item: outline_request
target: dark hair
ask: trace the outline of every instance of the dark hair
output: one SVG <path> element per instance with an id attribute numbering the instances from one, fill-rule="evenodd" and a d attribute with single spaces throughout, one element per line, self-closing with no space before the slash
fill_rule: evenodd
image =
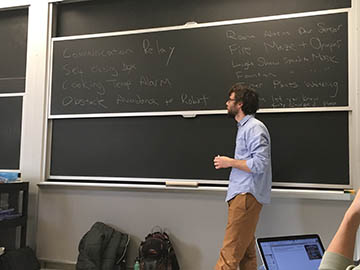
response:
<path id="1" fill-rule="evenodd" d="M 229 91 L 229 97 L 233 92 L 235 95 L 235 102 L 238 103 L 240 102 L 243 103 L 242 110 L 243 111 L 245 115 L 255 114 L 256 112 L 259 108 L 259 97 L 257 93 L 255 91 L 244 85 L 238 84 L 234 84 Z"/>

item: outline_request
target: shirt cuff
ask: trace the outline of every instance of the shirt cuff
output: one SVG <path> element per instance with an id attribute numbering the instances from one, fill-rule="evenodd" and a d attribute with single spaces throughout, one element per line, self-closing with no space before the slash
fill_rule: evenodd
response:
<path id="1" fill-rule="evenodd" d="M 250 160 L 246 160 L 246 164 L 248 168 L 249 168 L 252 173 L 253 171 L 253 159 L 248 159 Z"/>

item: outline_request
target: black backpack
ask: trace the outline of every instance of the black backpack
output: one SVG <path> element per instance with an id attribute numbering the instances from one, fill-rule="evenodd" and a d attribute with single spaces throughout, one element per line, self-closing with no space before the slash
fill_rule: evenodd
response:
<path id="1" fill-rule="evenodd" d="M 6 251 L 5 254 L 0 256 L 0 269 L 3 270 L 40 270 L 40 264 L 36 257 L 35 253 L 32 249 L 28 247 L 23 247 L 25 248 L 21 248 L 14 250 Z"/>
<path id="2" fill-rule="evenodd" d="M 173 248 L 167 233 L 162 231 L 160 227 L 159 230 L 155 231 L 154 230 L 145 237 L 145 241 L 142 241 L 139 248 L 139 255 L 138 259 L 140 264 L 140 270 L 180 270 L 179 265 Z"/>

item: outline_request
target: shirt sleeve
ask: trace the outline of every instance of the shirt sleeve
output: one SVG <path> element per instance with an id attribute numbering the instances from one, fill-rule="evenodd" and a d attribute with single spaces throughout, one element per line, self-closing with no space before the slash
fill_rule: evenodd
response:
<path id="1" fill-rule="evenodd" d="M 267 131 L 264 127 L 258 126 L 249 130 L 248 139 L 248 146 L 250 153 L 250 159 L 246 160 L 246 164 L 252 173 L 264 173 L 270 165 L 271 160 L 270 139 Z"/>
<path id="2" fill-rule="evenodd" d="M 353 265 L 353 261 L 339 254 L 331 252 L 326 251 L 322 259 L 321 263 L 319 267 L 319 270 L 352 270 L 352 269 L 356 270 L 360 270 L 360 267 L 356 267 Z"/>

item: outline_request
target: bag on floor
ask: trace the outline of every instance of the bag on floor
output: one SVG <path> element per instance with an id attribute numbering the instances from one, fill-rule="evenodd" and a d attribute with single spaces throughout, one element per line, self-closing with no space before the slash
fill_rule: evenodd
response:
<path id="1" fill-rule="evenodd" d="M 156 226 L 156 230 L 154 229 L 145 237 L 145 241 L 142 241 L 139 248 L 139 256 L 140 270 L 180 270 L 179 265 L 174 250 L 167 233 L 162 231 L 162 229 Z"/>
<path id="2" fill-rule="evenodd" d="M 27 247 L 23 248 L 21 248 L 14 250 L 5 251 L 5 253 L 4 254 L 0 256 L 0 269 L 3 270 L 39 270 L 40 268 L 40 264 L 36 257 L 35 253 L 34 252 L 31 248 Z"/>

